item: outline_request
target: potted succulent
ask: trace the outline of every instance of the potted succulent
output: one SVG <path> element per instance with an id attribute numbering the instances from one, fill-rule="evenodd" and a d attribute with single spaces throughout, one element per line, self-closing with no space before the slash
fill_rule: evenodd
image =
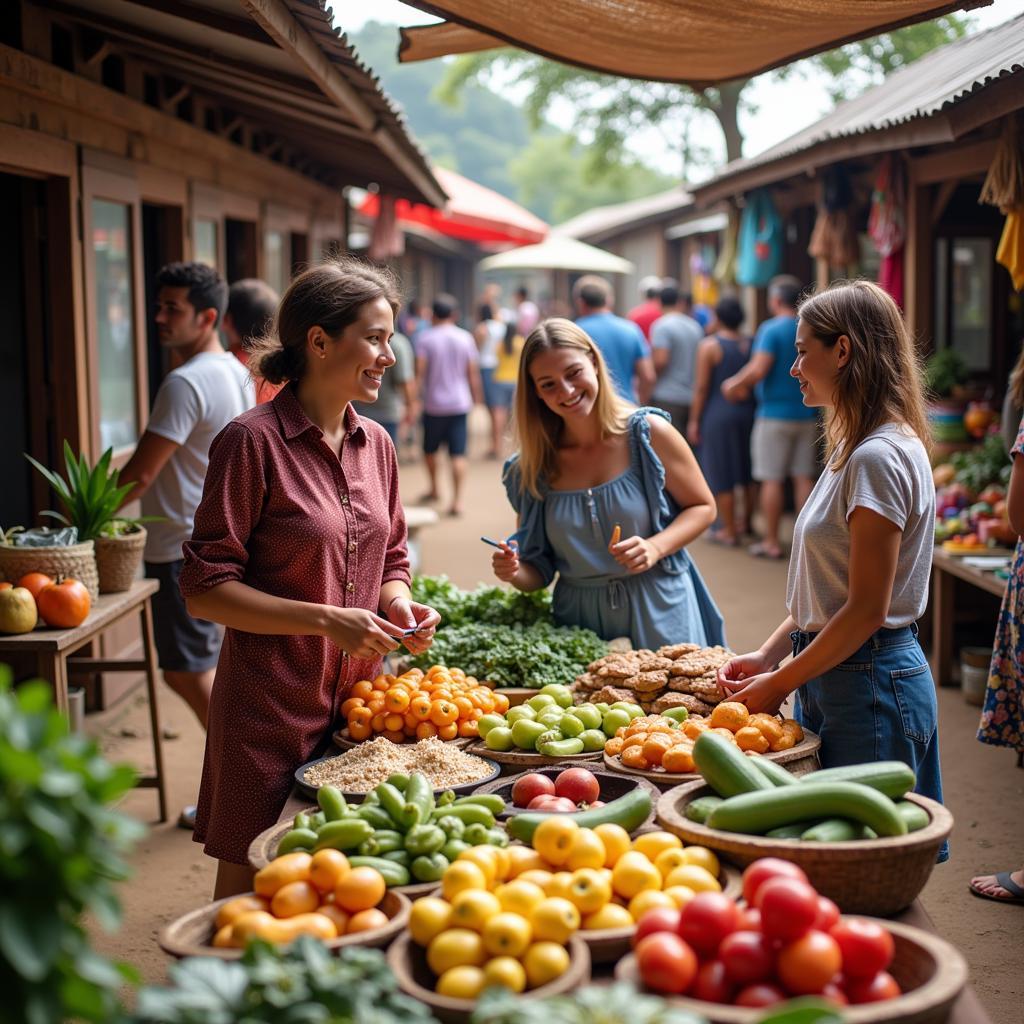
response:
<path id="1" fill-rule="evenodd" d="M 929 418 L 935 442 L 955 444 L 965 442 L 968 438 L 964 424 L 965 400 L 958 394 L 969 377 L 968 367 L 962 355 L 952 348 L 946 348 L 933 353 L 926 362 L 926 383 L 933 397 L 929 403 Z"/>

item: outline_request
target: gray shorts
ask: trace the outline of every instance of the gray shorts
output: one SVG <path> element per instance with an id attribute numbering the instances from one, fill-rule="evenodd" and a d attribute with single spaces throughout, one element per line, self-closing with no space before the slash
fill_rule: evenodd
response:
<path id="1" fill-rule="evenodd" d="M 755 420 L 751 439 L 752 473 L 757 482 L 774 481 L 783 481 L 791 477 L 815 478 L 818 473 L 818 442 L 820 431 L 817 419 L 801 420 L 770 419 L 759 417 Z"/>
<path id="2" fill-rule="evenodd" d="M 160 581 L 160 588 L 152 599 L 154 634 L 159 666 L 162 670 L 196 673 L 207 671 L 217 665 L 223 634 L 222 627 L 214 623 L 192 617 L 187 610 L 178 584 L 183 559 L 167 563 L 145 563 L 145 576 Z"/>

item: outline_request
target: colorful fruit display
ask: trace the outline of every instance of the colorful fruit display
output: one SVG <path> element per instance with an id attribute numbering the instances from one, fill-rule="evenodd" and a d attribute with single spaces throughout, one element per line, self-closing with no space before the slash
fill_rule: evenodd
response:
<path id="1" fill-rule="evenodd" d="M 278 857 L 254 876 L 254 893 L 237 897 L 223 904 L 217 912 L 212 945 L 219 948 L 243 948 L 251 938 L 258 938 L 274 944 L 288 944 L 303 934 L 325 940 L 377 930 L 388 925 L 390 918 L 378 907 L 386 892 L 386 880 L 373 867 L 355 865 L 339 850 L 327 847 L 313 853 L 291 852 Z"/>
<path id="2" fill-rule="evenodd" d="M 484 715 L 477 724 L 483 745 L 489 750 L 500 752 L 515 750 L 534 752 L 546 757 L 565 758 L 602 751 L 608 739 L 615 731 L 643 713 L 639 705 L 624 703 L 614 705 L 585 703 L 574 707 L 572 693 L 568 686 L 550 683 L 523 704 L 501 713 Z"/>
<path id="3" fill-rule="evenodd" d="M 744 1007 L 766 1007 L 796 996 L 816 995 L 841 1006 L 887 1000 L 902 994 L 899 986 L 888 971 L 894 957 L 894 939 L 882 923 L 869 918 L 841 917 L 834 903 L 816 893 L 800 868 L 786 861 L 766 857 L 749 866 L 743 876 L 745 908 L 719 892 L 699 892 L 680 908 L 657 907 L 647 910 L 638 921 L 634 942 L 637 969 L 644 985 L 655 992 Z"/>
<path id="4" fill-rule="evenodd" d="M 43 573 L 35 572 L 26 574 L 15 583 L 0 583 L 0 633 L 19 634 L 30 632 L 39 624 L 56 628 L 75 628 L 85 620 L 91 608 L 91 599 L 87 589 L 80 581 L 70 578 L 54 579 Z"/>
<path id="5" fill-rule="evenodd" d="M 349 805 L 339 790 L 331 786 L 321 786 L 317 793 L 319 812 L 296 814 L 293 828 L 282 837 L 277 850 L 279 855 L 295 851 L 316 852 L 330 848 L 349 854 L 350 865 L 374 868 L 389 887 L 439 881 L 447 867 L 465 850 L 476 845 L 507 846 L 510 840 L 494 816 L 504 809 L 504 800 L 494 795 L 478 794 L 457 798 L 450 789 L 436 799 L 429 780 L 419 772 L 406 777 L 397 774 L 371 791 L 361 805 Z"/>
<path id="6" fill-rule="evenodd" d="M 1009 525 L 1006 496 L 1010 462 L 1001 435 L 988 436 L 981 445 L 971 451 L 954 453 L 948 462 L 934 467 L 933 477 L 936 488 L 935 541 L 944 545 L 945 550 L 957 553 L 1016 543 L 1016 534 Z"/>
<path id="7" fill-rule="evenodd" d="M 634 770 L 688 774 L 697 770 L 694 754 L 696 740 L 705 733 L 716 735 L 728 742 L 738 751 L 760 754 L 791 749 L 804 739 L 803 730 L 797 721 L 766 714 L 751 714 L 742 702 L 724 701 L 715 706 L 708 718 L 689 716 L 685 708 L 672 708 L 663 714 L 638 717 L 617 729 L 604 746 L 605 754 L 620 761 L 624 767 Z"/>
<path id="8" fill-rule="evenodd" d="M 518 808 L 563 813 L 568 813 L 606 806 L 600 798 L 600 783 L 593 773 L 582 767 L 572 767 L 561 772 L 553 779 L 546 775 L 537 773 L 529 773 L 518 778 L 512 788 L 511 797 L 513 805 Z"/>
<path id="9" fill-rule="evenodd" d="M 397 743 L 409 742 L 434 737 L 444 740 L 478 737 L 478 722 L 485 714 L 506 712 L 509 707 L 508 698 L 459 669 L 434 665 L 425 672 L 415 667 L 399 676 L 383 674 L 372 680 L 362 680 L 354 684 L 350 696 L 342 703 L 341 712 L 346 721 L 349 737 L 358 742 L 380 734 Z"/>

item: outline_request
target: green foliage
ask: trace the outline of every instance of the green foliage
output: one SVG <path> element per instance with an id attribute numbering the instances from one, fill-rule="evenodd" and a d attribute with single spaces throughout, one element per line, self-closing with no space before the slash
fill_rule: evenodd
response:
<path id="1" fill-rule="evenodd" d="M 926 363 L 926 382 L 929 389 L 937 396 L 944 397 L 951 395 L 955 387 L 962 384 L 968 379 L 969 373 L 966 361 L 962 355 L 952 348 L 945 348 L 936 352 L 929 357 Z"/>
<path id="2" fill-rule="evenodd" d="M 480 585 L 472 592 L 460 589 L 445 576 L 421 576 L 414 577 L 411 590 L 413 600 L 427 605 L 438 611 L 442 618 L 441 628 L 477 623 L 487 623 L 497 625 L 529 625 L 539 621 L 551 621 L 551 593 L 547 590 L 524 593 L 509 587 Z"/>
<path id="3" fill-rule="evenodd" d="M 0 910 L 0 1018 L 4 1024 L 53 1024 L 69 1018 L 106 1024 L 119 1018 L 118 989 L 126 980 L 135 980 L 134 972 L 95 953 L 79 921 L 89 911 L 105 928 L 115 927 L 121 911 L 112 884 L 128 875 L 122 855 L 143 830 L 141 826 L 108 807 L 135 784 L 135 772 L 127 765 L 110 765 L 88 738 L 68 732 L 66 719 L 53 709 L 50 687 L 41 682 L 25 684 L 12 692 L 9 669 L 0 666 L 0 887 L 4 894 Z"/>
<path id="4" fill-rule="evenodd" d="M 434 1021 L 426 1006 L 398 992 L 395 980 L 380 950 L 355 947 L 343 948 L 338 956 L 332 955 L 320 941 L 304 936 L 283 952 L 263 942 L 252 942 L 239 962 L 202 957 L 189 958 L 169 968 L 172 988 L 144 988 L 140 993 L 134 1024 L 338 1024 L 412 1024 Z"/>
<path id="5" fill-rule="evenodd" d="M 950 457 L 950 462 L 956 470 L 955 481 L 965 486 L 973 494 L 978 494 L 991 484 L 998 483 L 1007 483 L 1012 461 L 1007 451 L 1001 434 L 992 434 L 987 436 L 979 446 L 966 451 L 955 452 Z"/>

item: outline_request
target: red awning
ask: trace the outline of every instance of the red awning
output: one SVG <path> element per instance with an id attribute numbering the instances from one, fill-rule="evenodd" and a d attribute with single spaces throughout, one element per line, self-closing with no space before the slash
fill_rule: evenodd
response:
<path id="1" fill-rule="evenodd" d="M 492 242 L 522 245 L 540 242 L 547 236 L 549 228 L 545 222 L 511 200 L 450 170 L 434 167 L 433 173 L 449 197 L 449 201 L 443 210 L 399 199 L 394 205 L 398 222 L 421 224 L 449 237 L 475 242 Z M 370 194 L 359 208 L 361 213 L 376 218 L 379 208 L 379 195 Z"/>

